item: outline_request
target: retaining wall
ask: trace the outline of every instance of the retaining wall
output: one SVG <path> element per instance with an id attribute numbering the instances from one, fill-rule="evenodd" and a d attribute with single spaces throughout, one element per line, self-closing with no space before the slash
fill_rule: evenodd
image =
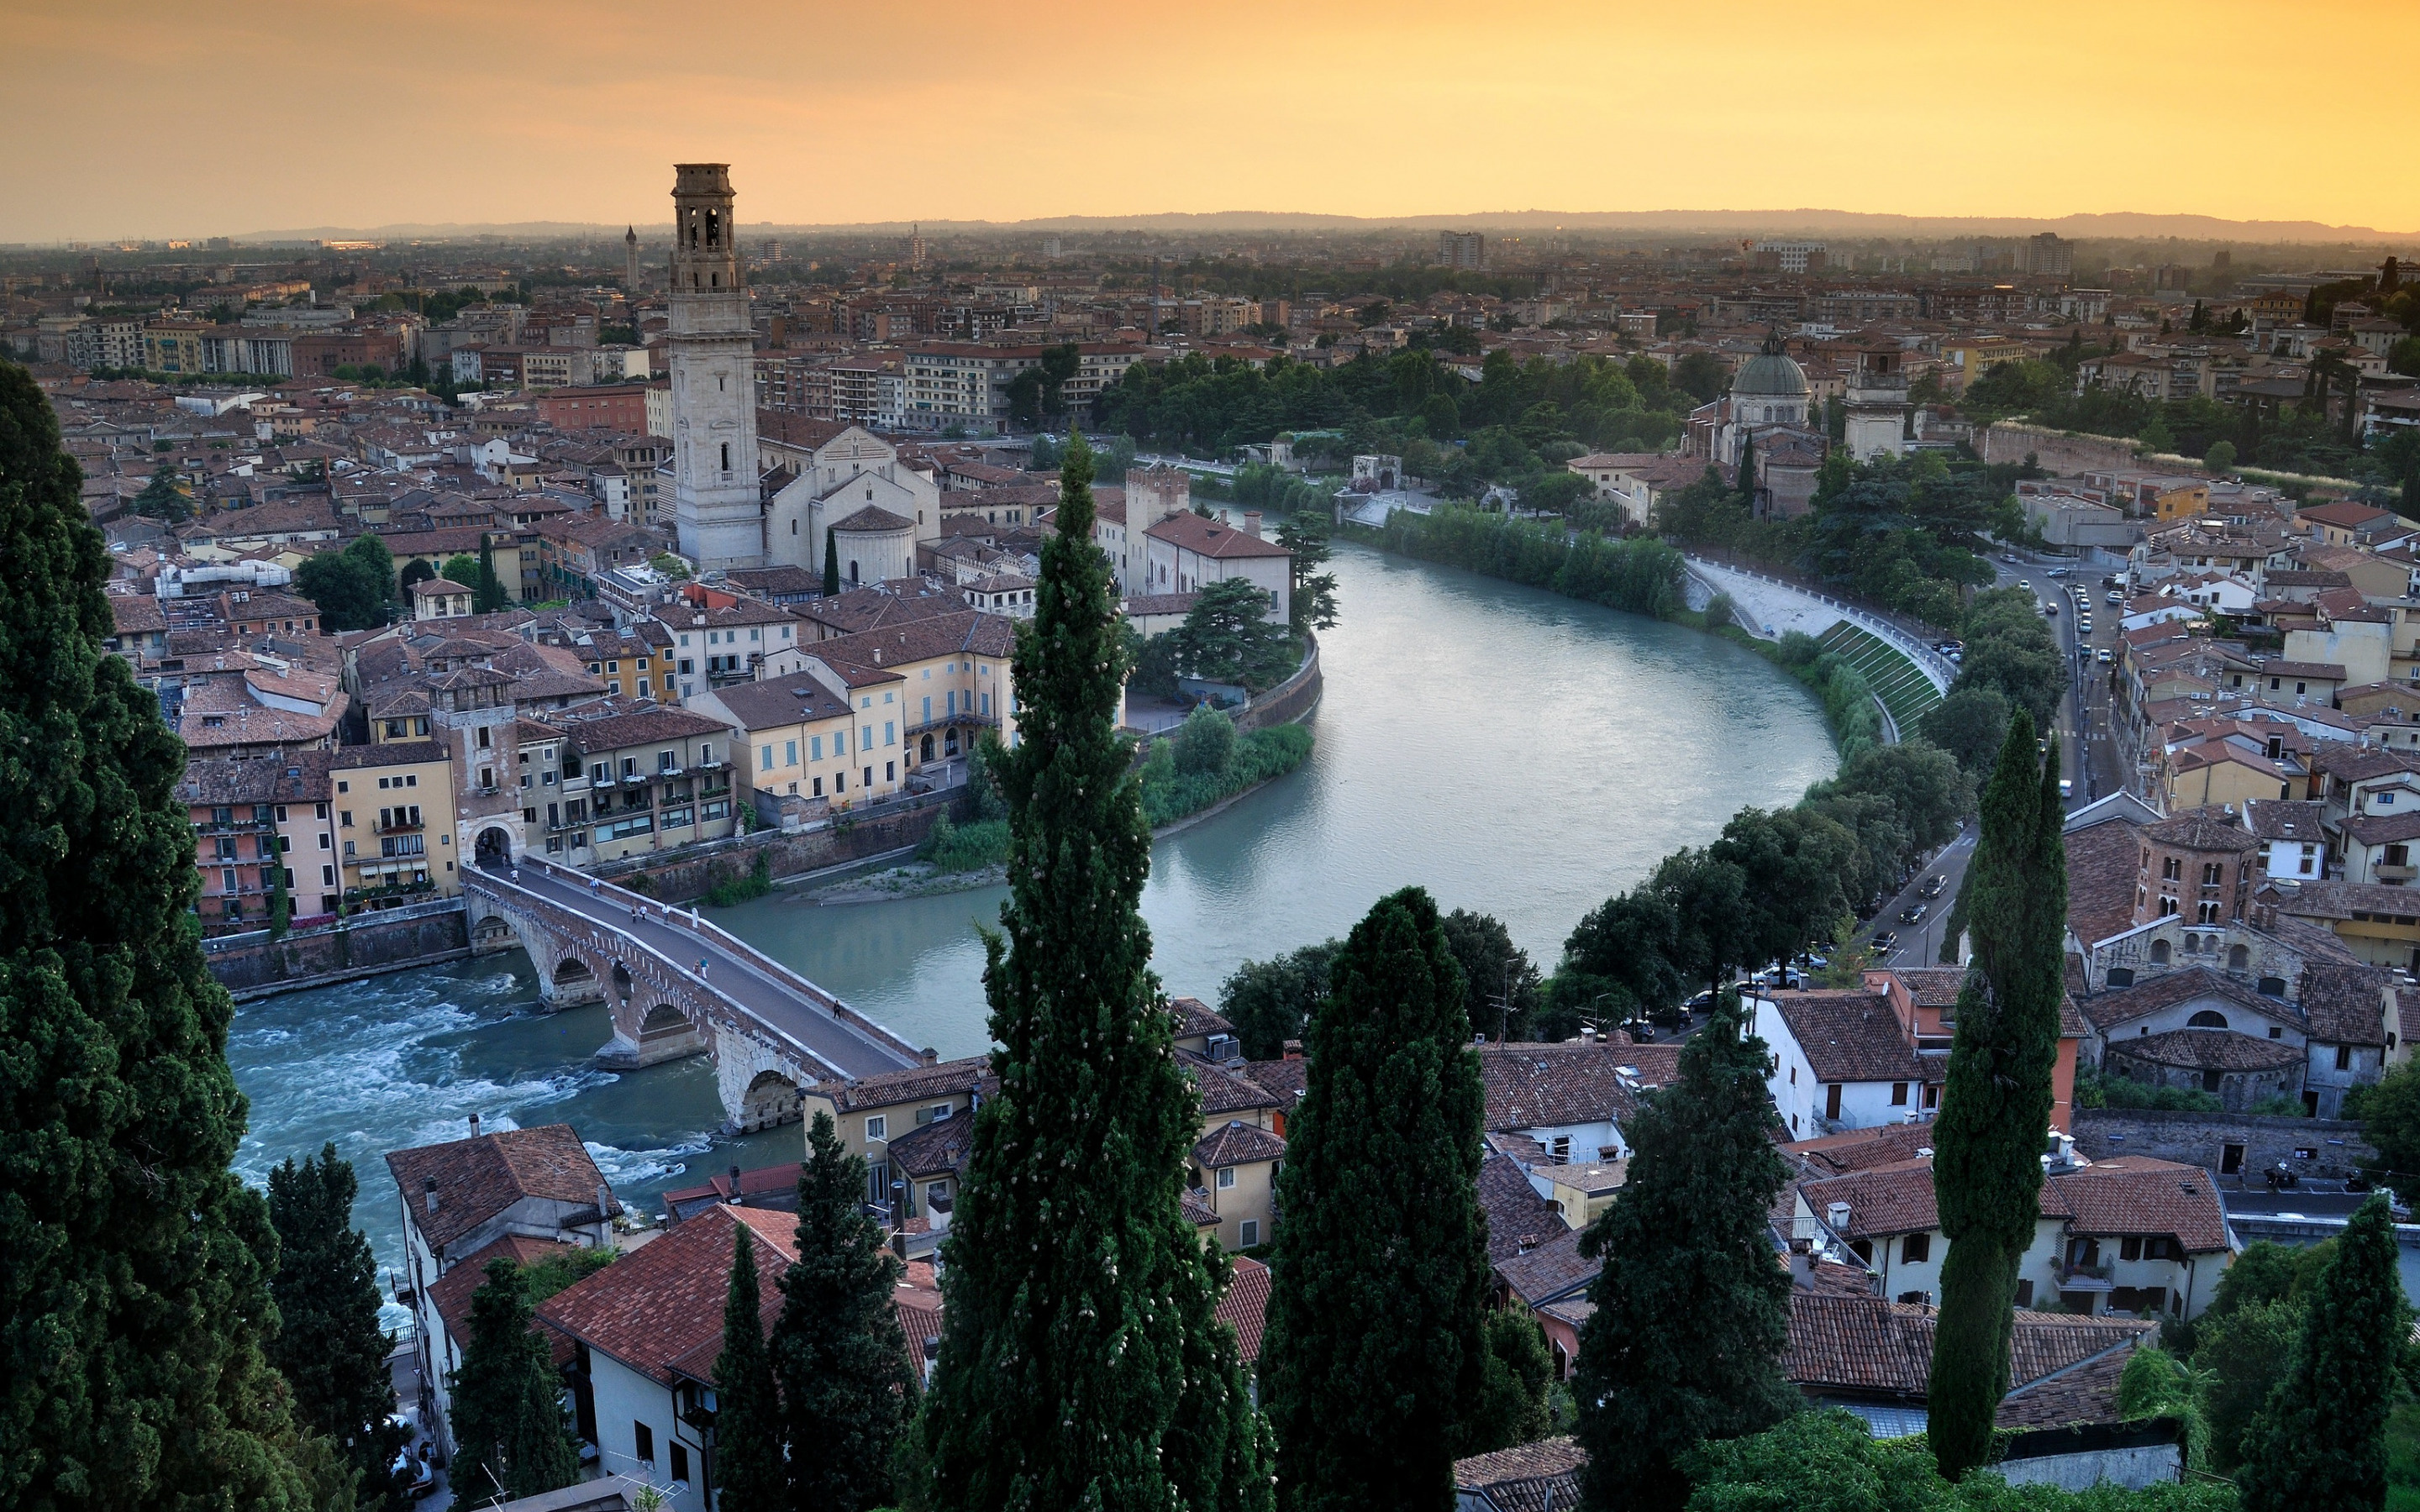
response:
<path id="1" fill-rule="evenodd" d="M 213 937 L 204 940 L 205 956 L 214 976 L 240 999 L 453 960 L 471 953 L 464 901 L 456 897 L 352 916 L 342 922 L 293 931 L 273 939 L 266 930 Z"/>
<path id="2" fill-rule="evenodd" d="M 768 855 L 770 874 L 785 878 L 920 844 L 937 819 L 963 795 L 963 786 L 887 805 L 880 811 L 839 817 L 820 826 L 794 834 L 768 829 L 677 852 L 632 857 L 590 869 L 595 875 L 661 901 L 691 900 L 720 881 L 748 875 L 759 852 Z"/>
<path id="3" fill-rule="evenodd" d="M 2072 1133 L 2080 1150 L 2094 1160 L 2121 1155 L 2144 1155 L 2220 1171 L 2228 1144 L 2243 1149 L 2240 1173 L 2257 1183 L 2261 1173 L 2282 1163 L 2304 1175 L 2335 1177 L 2376 1156 L 2358 1122 L 2296 1117 L 2105 1108 L 2075 1108 Z M 2297 1158 L 2297 1149 L 2316 1149 L 2317 1159 Z"/>
<path id="4" fill-rule="evenodd" d="M 1251 701 L 1233 719 L 1239 731 L 1252 731 L 1297 721 L 1309 714 L 1318 702 L 1324 686 L 1320 664 L 1320 649 L 1315 638 L 1310 638 L 1310 650 L 1302 666 L 1290 677 Z"/>

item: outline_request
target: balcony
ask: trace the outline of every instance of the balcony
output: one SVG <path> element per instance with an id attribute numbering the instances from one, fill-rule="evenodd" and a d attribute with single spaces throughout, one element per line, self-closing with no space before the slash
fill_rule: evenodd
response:
<path id="1" fill-rule="evenodd" d="M 2079 1290 L 2107 1290 L 2113 1288 L 2114 1265 L 2105 1261 L 2095 1264 L 2069 1261 L 2060 1267 L 2062 1288 Z"/>
<path id="2" fill-rule="evenodd" d="M 2420 868 L 2409 864 L 2401 865 L 2380 864 L 2372 868 L 2373 875 L 2378 882 L 2387 885 L 2401 885 L 2409 883 L 2420 874 Z"/>
<path id="3" fill-rule="evenodd" d="M 373 833 L 382 836 L 422 832 L 426 826 L 420 819 L 399 819 L 390 822 L 376 823 L 372 826 Z"/>

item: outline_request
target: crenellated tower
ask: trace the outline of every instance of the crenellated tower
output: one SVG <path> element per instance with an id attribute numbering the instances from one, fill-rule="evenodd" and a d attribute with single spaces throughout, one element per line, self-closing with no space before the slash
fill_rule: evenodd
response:
<path id="1" fill-rule="evenodd" d="M 765 561 L 763 509 L 759 491 L 752 373 L 753 332 L 736 240 L 734 197 L 727 164 L 676 164 L 669 326 L 676 525 L 680 550 L 706 571 L 761 565 Z"/>

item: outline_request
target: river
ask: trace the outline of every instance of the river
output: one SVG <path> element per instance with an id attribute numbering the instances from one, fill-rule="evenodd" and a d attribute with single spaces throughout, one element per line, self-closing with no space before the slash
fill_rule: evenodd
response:
<path id="1" fill-rule="evenodd" d="M 1347 931 L 1379 895 L 1416 882 L 1450 907 L 1494 912 L 1544 969 L 1579 917 L 1677 847 L 1708 841 L 1740 806 L 1790 804 L 1836 764 L 1818 705 L 1803 687 L 1758 656 L 1717 638 L 1477 576 L 1347 547 L 1336 554 L 1344 623 L 1323 637 L 1326 686 L 1306 765 L 1217 815 L 1157 842 L 1142 907 L 1166 990 L 1212 1001 L 1235 965 Z M 710 1135 L 722 1114 L 703 1059 L 617 1075 L 586 1061 L 609 1035 L 602 1005 L 545 1015 L 526 959 L 515 953 L 251 1003 L 238 1011 L 228 1055 L 253 1111 L 238 1165 L 255 1182 L 277 1161 L 334 1142 L 362 1176 L 357 1214 L 384 1265 L 395 1263 L 401 1231 L 384 1151 L 462 1135 L 473 1111 L 491 1128 L 570 1121 L 625 1200 L 648 1209 L 657 1194 L 734 1161 L 754 1166 L 795 1156 L 794 1127 L 729 1141 Z M 883 903 L 824 907 L 781 892 L 721 914 L 725 925 L 915 1041 L 959 1057 L 987 1044 L 978 926 L 997 920 L 1002 887 Z"/>

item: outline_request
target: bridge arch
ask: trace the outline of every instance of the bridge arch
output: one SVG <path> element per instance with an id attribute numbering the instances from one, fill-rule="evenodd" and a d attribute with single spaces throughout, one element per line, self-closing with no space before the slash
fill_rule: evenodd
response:
<path id="1" fill-rule="evenodd" d="M 637 1038 L 642 1046 L 674 1037 L 691 1034 L 692 1027 L 687 1015 L 672 1004 L 659 1002 L 651 1006 L 640 1019 Z"/>
<path id="2" fill-rule="evenodd" d="M 794 1079 L 777 1071 L 766 1070 L 755 1075 L 744 1090 L 740 1107 L 734 1119 L 741 1132 L 752 1132 L 798 1120 L 801 1116 L 803 1098 L 801 1089 Z"/>

